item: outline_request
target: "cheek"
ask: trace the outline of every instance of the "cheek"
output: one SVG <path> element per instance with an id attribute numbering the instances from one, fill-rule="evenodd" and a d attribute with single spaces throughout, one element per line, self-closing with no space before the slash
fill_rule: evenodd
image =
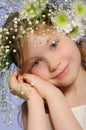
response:
<path id="1" fill-rule="evenodd" d="M 78 70 L 81 64 L 81 57 L 80 52 L 78 48 L 75 43 L 71 42 L 71 44 L 67 46 L 67 50 L 63 50 L 63 54 L 64 52 L 63 56 L 65 56 L 65 58 L 69 60 L 71 64 L 71 67 L 73 67 L 77 70 L 75 71 L 78 72 Z"/>
<path id="2" fill-rule="evenodd" d="M 73 56 L 74 52 L 74 50 L 72 48 L 68 47 L 65 48 L 67 49 L 63 48 L 61 54 L 63 58 L 65 58 L 69 59 Z"/>
<path id="3" fill-rule="evenodd" d="M 81 60 L 81 55 L 79 50 L 77 46 L 75 45 L 77 44 L 73 44 L 73 46 L 71 52 L 71 56 L 74 60 L 76 63 L 80 64 Z"/>
<path id="4" fill-rule="evenodd" d="M 32 74 L 34 74 L 40 77 L 45 80 L 48 80 L 49 78 L 49 73 L 47 68 L 45 67 L 38 67 L 32 70 Z"/>
<path id="5" fill-rule="evenodd" d="M 65 47 L 66 45 L 66 49 L 64 48 L 63 47 L 62 52 L 63 56 L 64 56 L 70 59 L 73 58 L 75 59 L 75 57 L 79 58 L 78 57 L 80 58 L 80 53 L 78 49 L 78 48 L 74 42 L 69 40 L 70 41 L 66 41 L 65 45 L 66 43 Z"/>

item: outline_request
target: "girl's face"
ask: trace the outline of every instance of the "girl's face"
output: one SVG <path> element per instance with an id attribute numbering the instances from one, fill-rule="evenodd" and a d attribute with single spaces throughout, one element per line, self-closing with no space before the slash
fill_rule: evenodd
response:
<path id="1" fill-rule="evenodd" d="M 63 33 L 60 33 L 55 30 L 52 32 L 51 30 L 51 33 L 46 33 L 46 35 L 40 34 L 41 35 L 33 34 L 27 34 L 28 41 L 27 51 L 25 48 L 25 55 L 27 60 L 25 66 L 24 65 L 24 70 L 33 74 L 35 74 L 44 79 L 48 81 L 57 86 L 67 86 L 71 84 L 76 78 L 79 71 L 81 61 L 81 57 L 79 51 L 77 47 L 70 37 Z"/>

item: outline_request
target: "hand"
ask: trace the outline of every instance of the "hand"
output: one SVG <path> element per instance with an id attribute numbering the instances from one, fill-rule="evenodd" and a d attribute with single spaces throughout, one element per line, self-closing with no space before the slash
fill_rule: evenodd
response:
<path id="1" fill-rule="evenodd" d="M 27 82 L 25 83 L 27 83 L 34 87 L 39 93 L 42 97 L 42 98 L 46 99 L 48 95 L 49 94 L 53 92 L 55 89 L 55 91 L 59 89 L 54 86 L 54 85 L 47 81 L 42 79 L 36 75 L 32 74 L 25 74 L 27 73 L 23 74 L 21 78 L 23 78 L 21 79 Z"/>
<path id="2" fill-rule="evenodd" d="M 19 96 L 19 97 L 24 99 L 27 100 L 29 99 L 30 95 L 32 92 L 37 93 L 36 89 L 35 91 L 34 88 L 32 88 L 30 84 L 25 83 L 21 78 L 21 72 L 17 70 L 18 71 L 16 71 L 9 75 L 8 79 L 8 83 L 12 94 Z"/>

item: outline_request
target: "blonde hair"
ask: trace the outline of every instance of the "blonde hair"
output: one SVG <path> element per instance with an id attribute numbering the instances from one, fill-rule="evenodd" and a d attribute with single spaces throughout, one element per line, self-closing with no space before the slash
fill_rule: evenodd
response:
<path id="1" fill-rule="evenodd" d="M 80 51 L 81 55 L 81 62 L 85 70 L 86 70 L 86 39 L 85 38 L 81 40 L 77 43 L 77 45 Z"/>

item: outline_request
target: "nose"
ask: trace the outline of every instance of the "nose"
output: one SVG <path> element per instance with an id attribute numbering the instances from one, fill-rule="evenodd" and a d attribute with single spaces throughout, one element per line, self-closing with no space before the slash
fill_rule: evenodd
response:
<path id="1" fill-rule="evenodd" d="M 49 72 L 53 72 L 56 71 L 61 63 L 60 60 L 57 59 L 56 61 L 56 58 L 51 59 L 49 60 L 48 58 L 48 66 Z"/>

